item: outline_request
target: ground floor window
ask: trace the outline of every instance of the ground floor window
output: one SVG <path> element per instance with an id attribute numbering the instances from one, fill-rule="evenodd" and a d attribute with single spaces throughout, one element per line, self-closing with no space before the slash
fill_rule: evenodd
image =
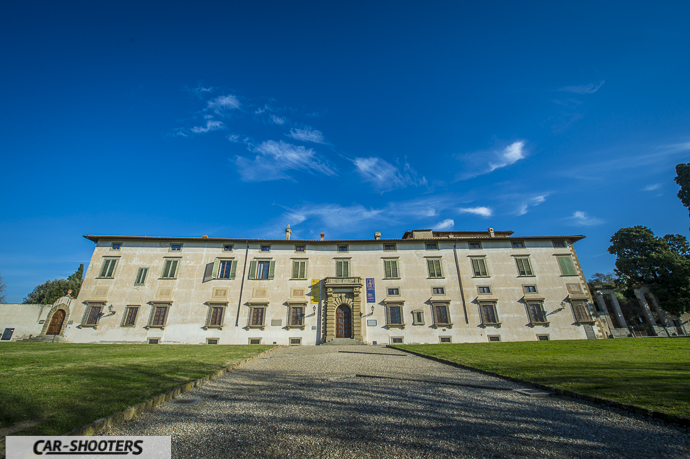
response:
<path id="1" fill-rule="evenodd" d="M 495 303 L 491 302 L 492 303 L 481 303 L 480 306 L 482 321 L 482 325 L 491 325 L 498 324 L 499 322 Z"/>
<path id="2" fill-rule="evenodd" d="M 448 309 L 447 303 L 442 305 L 434 305 L 433 308 L 435 325 L 451 325 Z"/>
<path id="3" fill-rule="evenodd" d="M 124 327 L 131 327 L 135 325 L 139 309 L 139 306 L 127 306 L 124 315 L 124 319 L 122 325 Z"/>
<path id="4" fill-rule="evenodd" d="M 304 327 L 304 319 L 305 315 L 304 310 L 306 309 L 302 306 L 291 306 L 289 313 L 289 327 Z"/>
<path id="5" fill-rule="evenodd" d="M 95 327 L 98 323 L 99 320 L 102 315 L 102 312 L 104 305 L 103 303 L 96 303 L 94 304 L 90 304 L 86 311 L 82 325 L 82 326 L 86 326 Z"/>
<path id="6" fill-rule="evenodd" d="M 249 328 L 263 328 L 265 325 L 265 316 L 266 306 L 251 306 L 249 314 Z"/>
<path id="7" fill-rule="evenodd" d="M 544 324 L 548 323 L 546 319 L 546 315 L 541 302 L 533 302 L 527 304 L 528 311 L 531 324 Z"/>
<path id="8" fill-rule="evenodd" d="M 170 306 L 170 304 L 154 304 L 151 315 L 149 321 L 148 327 L 157 328 L 162 328 L 166 325 Z"/>
<path id="9" fill-rule="evenodd" d="M 402 305 L 398 304 L 397 304 L 387 306 L 388 318 L 387 316 L 389 326 L 403 326 L 404 324 L 402 314 Z"/>
<path id="10" fill-rule="evenodd" d="M 572 306 L 574 315 L 577 322 L 585 323 L 593 321 L 588 307 L 586 301 L 573 301 Z"/>

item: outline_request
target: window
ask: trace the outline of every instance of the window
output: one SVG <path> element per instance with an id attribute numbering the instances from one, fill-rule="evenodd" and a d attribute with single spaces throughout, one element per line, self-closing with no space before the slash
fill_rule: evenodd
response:
<path id="1" fill-rule="evenodd" d="M 400 278 L 399 274 L 398 261 L 397 259 L 388 259 L 384 260 L 384 264 L 385 278 Z"/>
<path id="2" fill-rule="evenodd" d="M 340 252 L 348 252 L 348 246 L 346 245 L 339 245 L 337 251 Z"/>
<path id="3" fill-rule="evenodd" d="M 396 251 L 396 245 L 394 244 L 384 244 L 384 251 Z"/>
<path id="4" fill-rule="evenodd" d="M 572 306 L 574 314 L 576 321 L 582 323 L 593 322 L 589 309 L 585 301 L 573 301 Z"/>
<path id="5" fill-rule="evenodd" d="M 443 287 L 432 287 L 432 295 L 445 295 L 445 288 Z"/>
<path id="6" fill-rule="evenodd" d="M 180 259 L 165 259 L 165 261 L 161 278 L 176 278 L 179 262 Z"/>
<path id="7" fill-rule="evenodd" d="M 171 244 L 170 247 L 170 251 L 174 251 L 178 252 L 181 251 L 182 247 L 182 244 Z"/>
<path id="8" fill-rule="evenodd" d="M 400 291 L 399 288 L 387 288 L 388 296 L 398 296 L 400 295 Z"/>
<path id="9" fill-rule="evenodd" d="M 159 339 L 155 338 L 157 339 L 150 338 L 152 339 L 148 339 L 148 344 L 159 344 Z"/>
<path id="10" fill-rule="evenodd" d="M 85 316 L 85 320 L 82 324 L 81 323 L 82 327 L 87 326 L 93 327 L 95 328 L 99 320 L 102 315 L 102 312 L 104 304 L 100 303 L 98 304 L 93 304 L 88 306 Z"/>
<path id="11" fill-rule="evenodd" d="M 425 324 L 424 319 L 424 312 L 420 310 L 416 310 L 418 311 L 413 311 L 413 325 L 423 325 Z"/>
<path id="12" fill-rule="evenodd" d="M 105 258 L 99 277 L 104 278 L 113 278 L 115 269 L 119 258 Z"/>
<path id="13" fill-rule="evenodd" d="M 302 306 L 291 306 L 289 314 L 289 327 L 304 327 L 304 321 L 305 313 L 304 315 L 305 308 Z"/>
<path id="14" fill-rule="evenodd" d="M 292 279 L 306 279 L 306 268 L 307 260 L 292 260 Z"/>
<path id="15" fill-rule="evenodd" d="M 233 260 L 222 260 L 217 258 L 214 262 L 214 278 L 219 279 L 233 279 L 236 277 L 236 273 L 237 263 Z"/>
<path id="16" fill-rule="evenodd" d="M 249 338 L 249 344 L 256 345 L 262 344 L 261 343 L 261 338 Z"/>
<path id="17" fill-rule="evenodd" d="M 451 337 L 439 337 L 439 342 L 442 343 L 452 343 L 452 341 Z"/>
<path id="18" fill-rule="evenodd" d="M 488 336 L 489 340 L 489 342 L 500 342 L 500 336 L 494 335 L 492 336 Z"/>
<path id="19" fill-rule="evenodd" d="M 573 264 L 571 256 L 557 256 L 557 257 L 561 270 L 563 276 L 576 276 L 577 273 Z"/>
<path id="20" fill-rule="evenodd" d="M 524 293 L 528 294 L 532 294 L 532 293 L 536 294 L 537 293 L 537 289 L 535 285 L 523 285 Z"/>
<path id="21" fill-rule="evenodd" d="M 343 277 L 349 277 L 350 270 L 349 267 L 349 260 L 336 260 L 336 277 L 342 278 Z"/>
<path id="22" fill-rule="evenodd" d="M 518 257 L 520 258 L 515 258 L 519 275 L 520 276 L 533 276 L 533 274 L 529 259 L 525 257 Z"/>
<path id="23" fill-rule="evenodd" d="M 391 344 L 403 344 L 404 340 L 403 337 L 391 337 Z"/>
<path id="24" fill-rule="evenodd" d="M 249 328 L 263 328 L 265 319 L 265 306 L 254 306 L 250 308 L 249 324 Z"/>
<path id="25" fill-rule="evenodd" d="M 299 245 L 295 246 L 295 252 L 299 252 L 302 253 L 306 251 L 306 247 L 303 245 Z"/>
<path id="26" fill-rule="evenodd" d="M 149 327 L 158 328 L 162 328 L 165 326 L 168 314 L 168 310 L 171 304 L 162 305 L 158 305 L 154 305 L 151 316 L 150 320 Z"/>
<path id="27" fill-rule="evenodd" d="M 499 324 L 495 303 L 485 303 L 480 303 L 481 316 L 483 325 L 492 325 Z"/>
<path id="28" fill-rule="evenodd" d="M 275 270 L 275 261 L 267 260 L 254 260 L 250 262 L 249 279 L 273 279 Z"/>
<path id="29" fill-rule="evenodd" d="M 212 304 L 209 311 L 209 315 L 206 327 L 209 328 L 221 328 L 223 324 L 224 314 L 225 310 L 225 306 L 216 304 Z"/>
<path id="30" fill-rule="evenodd" d="M 134 285 L 144 285 L 145 283 L 149 268 L 145 267 L 141 267 L 143 268 L 139 268 L 137 274 Z"/>
<path id="31" fill-rule="evenodd" d="M 270 252 L 271 248 L 269 245 L 263 245 L 260 247 L 260 251 L 263 252 Z"/>
<path id="32" fill-rule="evenodd" d="M 524 248 L 525 246 L 523 241 L 513 241 L 512 243 L 512 247 L 515 248 Z"/>
<path id="33" fill-rule="evenodd" d="M 139 308 L 138 306 L 127 306 L 124 315 L 124 319 L 122 325 L 124 327 L 128 327 L 135 326 L 136 319 L 138 314 Z"/>
<path id="34" fill-rule="evenodd" d="M 208 338 L 207 340 L 207 344 L 212 345 L 217 345 L 219 340 L 216 338 Z"/>
<path id="35" fill-rule="evenodd" d="M 486 264 L 486 260 L 483 258 L 471 258 L 472 265 L 474 277 L 488 277 L 488 272 Z"/>
<path id="36" fill-rule="evenodd" d="M 567 284 L 568 292 L 571 293 L 582 293 L 582 288 L 580 284 Z"/>
<path id="37" fill-rule="evenodd" d="M 435 243 L 427 243 L 426 245 L 426 249 L 429 250 L 436 250 L 438 249 L 438 245 Z"/>
<path id="38" fill-rule="evenodd" d="M 429 272 L 429 278 L 442 278 L 443 276 L 441 265 L 441 259 L 427 259 L 428 268 Z"/>
<path id="39" fill-rule="evenodd" d="M 541 341 L 548 341 L 549 339 L 549 335 L 537 335 L 538 340 Z"/>
<path id="40" fill-rule="evenodd" d="M 489 286 L 478 286 L 478 293 L 481 294 L 491 294 L 491 290 Z"/>
<path id="41" fill-rule="evenodd" d="M 223 251 L 226 252 L 232 252 L 233 250 L 233 245 L 231 244 L 225 244 L 227 245 L 223 245 Z"/>
<path id="42" fill-rule="evenodd" d="M 121 248 L 122 244 L 120 243 L 112 243 L 111 248 L 111 250 L 114 250 L 119 251 Z"/>
<path id="43" fill-rule="evenodd" d="M 482 242 L 476 241 L 474 242 L 469 242 L 469 248 L 472 249 L 480 249 L 482 248 L 481 243 Z"/>
<path id="44" fill-rule="evenodd" d="M 435 324 L 438 325 L 450 325 L 450 322 L 448 312 L 448 305 L 435 305 L 433 308 L 434 312 Z"/>
<path id="45" fill-rule="evenodd" d="M 301 338 L 290 338 L 290 345 L 293 346 L 297 345 L 301 345 Z"/>
<path id="46" fill-rule="evenodd" d="M 531 324 L 547 324 L 546 315 L 543 308 L 543 304 L 539 302 L 533 302 L 527 304 Z"/>
<path id="47" fill-rule="evenodd" d="M 552 241 L 553 245 L 553 247 L 558 248 L 565 248 L 566 246 L 565 242 L 561 240 L 557 240 L 559 241 Z"/>
<path id="48" fill-rule="evenodd" d="M 388 308 L 388 326 L 396 326 L 403 325 L 402 316 L 402 306 L 398 305 L 389 305 Z"/>

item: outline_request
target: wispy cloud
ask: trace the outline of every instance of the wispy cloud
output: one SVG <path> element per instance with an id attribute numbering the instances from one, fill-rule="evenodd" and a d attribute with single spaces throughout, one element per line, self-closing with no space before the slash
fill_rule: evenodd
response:
<path id="1" fill-rule="evenodd" d="M 592 94 L 598 91 L 604 84 L 606 80 L 603 80 L 598 83 L 592 83 L 585 85 L 568 86 L 563 88 L 560 88 L 559 91 L 569 92 L 579 94 Z"/>
<path id="2" fill-rule="evenodd" d="M 204 133 L 212 131 L 225 129 L 225 126 L 223 122 L 214 120 L 208 120 L 205 126 L 196 126 L 191 128 L 191 131 L 195 133 Z"/>
<path id="3" fill-rule="evenodd" d="M 417 173 L 406 161 L 401 171 L 395 166 L 378 157 L 369 157 L 367 158 L 356 158 L 352 160 L 355 165 L 357 171 L 364 180 L 370 182 L 377 191 L 384 192 L 410 185 L 418 186 L 427 184 L 425 177 L 419 178 Z"/>
<path id="4" fill-rule="evenodd" d="M 521 140 L 512 143 L 501 150 L 476 152 L 459 156 L 460 161 L 465 164 L 465 169 L 459 176 L 459 180 L 464 180 L 481 175 L 490 173 L 496 170 L 513 164 L 520 160 L 525 158 L 525 141 Z"/>
<path id="5" fill-rule="evenodd" d="M 434 225 L 434 229 L 438 231 L 443 231 L 452 229 L 454 226 L 454 220 L 452 219 L 446 219 Z"/>
<path id="6" fill-rule="evenodd" d="M 661 184 L 651 184 L 653 185 L 649 185 L 643 188 L 642 191 L 653 191 L 659 189 L 661 186 Z"/>
<path id="7" fill-rule="evenodd" d="M 302 170 L 312 173 L 319 173 L 329 176 L 336 175 L 336 171 L 324 162 L 318 158 L 314 150 L 281 141 L 277 142 L 272 140 L 263 142 L 251 150 L 258 154 L 253 160 L 240 156 L 236 157 L 235 162 L 243 181 L 267 181 L 285 179 L 292 179 L 286 172 L 292 170 Z"/>
<path id="8" fill-rule="evenodd" d="M 520 204 L 519 204 L 517 210 L 516 208 L 515 214 L 519 216 L 526 214 L 528 211 L 529 207 L 537 206 L 545 201 L 548 194 L 542 194 L 544 195 L 539 195 L 529 198 Z"/>
<path id="9" fill-rule="evenodd" d="M 236 143 L 240 142 L 239 138 L 240 136 L 236 134 L 231 134 L 227 136 L 227 139 L 231 142 Z"/>
<path id="10" fill-rule="evenodd" d="M 211 110 L 217 114 L 221 114 L 228 110 L 238 109 L 240 107 L 240 103 L 237 97 L 233 95 L 223 95 L 215 98 L 207 102 L 207 109 Z"/>
<path id="11" fill-rule="evenodd" d="M 489 217 L 493 215 L 493 211 L 490 207 L 480 206 L 482 207 L 463 208 L 459 208 L 458 211 L 460 213 L 468 213 L 485 217 Z"/>
<path id="12" fill-rule="evenodd" d="M 278 125 L 282 125 L 286 122 L 285 118 L 277 116 L 278 115 L 271 115 L 271 117 L 270 117 L 273 122 L 274 123 Z"/>
<path id="13" fill-rule="evenodd" d="M 289 210 L 286 215 L 290 221 L 297 225 L 308 220 L 317 220 L 328 227 L 337 227 L 341 226 L 343 221 L 347 221 L 353 224 L 359 223 L 377 218 L 384 212 L 384 209 L 377 209 L 367 208 L 358 204 L 350 206 L 343 206 L 339 204 L 309 204 L 296 209 Z"/>
<path id="14" fill-rule="evenodd" d="M 598 218 L 589 216 L 586 212 L 580 211 L 575 211 L 570 219 L 573 223 L 579 226 L 591 226 L 598 225 L 604 223 L 604 221 Z"/>
<path id="15" fill-rule="evenodd" d="M 307 142 L 312 142 L 322 144 L 324 143 L 324 139 L 323 134 L 319 131 L 308 127 L 304 129 L 291 129 L 290 133 L 286 135 L 294 139 Z"/>

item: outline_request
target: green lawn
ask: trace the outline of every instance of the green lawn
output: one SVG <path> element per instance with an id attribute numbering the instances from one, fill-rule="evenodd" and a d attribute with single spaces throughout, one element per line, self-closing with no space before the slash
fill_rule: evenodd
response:
<path id="1" fill-rule="evenodd" d="M 601 397 L 677 415 L 690 416 L 690 339 L 679 338 L 670 339 L 646 338 L 634 339 L 530 342 L 427 345 L 400 345 L 395 347 L 413 351 L 505 375 Z"/>
<path id="2" fill-rule="evenodd" d="M 59 435 L 167 391 L 273 347 L 260 345 L 225 346 L 183 345 L 115 345 L 28 343 L 2 343 L 0 347 L 0 430 L 25 422 L 37 424 L 12 435 Z"/>

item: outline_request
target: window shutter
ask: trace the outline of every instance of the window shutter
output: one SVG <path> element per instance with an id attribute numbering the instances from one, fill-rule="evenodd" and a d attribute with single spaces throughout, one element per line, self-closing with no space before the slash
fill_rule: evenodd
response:
<path id="1" fill-rule="evenodd" d="M 171 264 L 170 275 L 169 277 L 173 278 L 177 277 L 177 273 L 178 265 L 179 262 L 176 258 L 175 260 L 172 260 Z"/>
<path id="2" fill-rule="evenodd" d="M 343 260 L 343 277 L 349 277 L 349 260 Z"/>
<path id="3" fill-rule="evenodd" d="M 213 266 L 212 275 L 212 279 L 216 279 L 218 278 L 218 274 L 220 261 L 217 257 L 214 261 Z"/>
<path id="4" fill-rule="evenodd" d="M 392 277 L 391 272 L 391 261 L 389 260 L 384 260 L 385 276 L 387 278 L 388 278 Z"/>
<path id="5" fill-rule="evenodd" d="M 268 277 L 268 279 L 274 279 L 275 267 L 275 261 L 270 261 Z"/>
<path id="6" fill-rule="evenodd" d="M 561 269 L 563 275 L 576 275 L 575 267 L 574 266 L 570 257 L 557 257 L 560 265 Z"/>
<path id="7" fill-rule="evenodd" d="M 231 266 L 230 279 L 234 279 L 236 278 L 237 262 L 236 260 L 232 260 L 231 262 Z"/>
<path id="8" fill-rule="evenodd" d="M 340 260 L 336 260 L 336 277 L 343 277 L 343 267 L 342 263 L 344 263 Z"/>
<path id="9" fill-rule="evenodd" d="M 475 277 L 480 275 L 479 272 L 478 259 L 474 258 L 472 260 L 471 258 L 474 275 Z"/>
<path id="10" fill-rule="evenodd" d="M 398 261 L 396 260 L 391 260 L 391 277 L 396 278 L 400 277 L 399 276 L 398 269 Z"/>
<path id="11" fill-rule="evenodd" d="M 299 262 L 299 278 L 302 279 L 306 279 L 306 261 L 303 261 Z"/>
<path id="12" fill-rule="evenodd" d="M 433 260 L 429 259 L 427 259 L 428 269 L 429 273 L 429 277 L 435 277 L 434 273 L 435 273 L 433 264 Z"/>
<path id="13" fill-rule="evenodd" d="M 110 263 L 109 264 L 107 272 L 106 277 L 112 277 L 115 268 L 116 262 L 118 260 L 111 259 L 107 261 Z"/>
<path id="14" fill-rule="evenodd" d="M 169 277 L 168 274 L 168 273 L 170 266 L 170 260 L 165 260 L 162 274 L 161 278 L 165 278 Z"/>
<path id="15" fill-rule="evenodd" d="M 256 277 L 257 261 L 255 260 L 251 261 L 250 262 L 249 276 L 248 279 L 255 279 Z"/>

